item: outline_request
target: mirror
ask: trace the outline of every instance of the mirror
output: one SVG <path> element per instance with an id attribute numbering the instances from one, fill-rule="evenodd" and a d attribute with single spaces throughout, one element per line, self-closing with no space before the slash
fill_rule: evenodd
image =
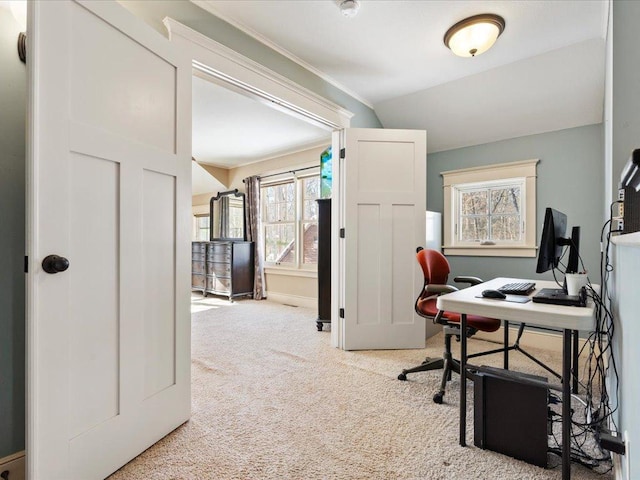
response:
<path id="1" fill-rule="evenodd" d="M 238 192 L 238 188 L 230 191 L 220 192 L 215 196 L 210 199 L 210 240 L 219 239 L 223 239 L 246 240 L 245 193 Z"/>

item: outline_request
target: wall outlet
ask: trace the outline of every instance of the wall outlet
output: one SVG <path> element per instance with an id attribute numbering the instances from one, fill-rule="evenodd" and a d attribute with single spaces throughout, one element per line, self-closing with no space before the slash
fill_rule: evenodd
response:
<path id="1" fill-rule="evenodd" d="M 623 231 L 624 229 L 624 222 L 623 218 L 619 217 L 616 217 L 612 219 L 611 227 L 611 231 L 616 232 Z"/>
<path id="2" fill-rule="evenodd" d="M 620 188 L 618 191 L 618 200 L 623 201 L 625 200 L 625 192 L 624 188 Z"/>

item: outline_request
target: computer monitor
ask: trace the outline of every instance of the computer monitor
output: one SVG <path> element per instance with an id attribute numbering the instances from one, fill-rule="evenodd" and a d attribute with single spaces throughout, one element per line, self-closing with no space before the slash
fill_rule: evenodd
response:
<path id="1" fill-rule="evenodd" d="M 578 273 L 580 231 L 580 227 L 576 226 L 572 227 L 572 233 L 570 238 L 565 237 L 566 233 L 567 217 L 564 213 L 558 211 L 552 208 L 546 208 L 542 235 L 539 248 L 536 272 L 543 273 L 549 270 L 558 268 L 559 262 L 562 255 L 564 246 L 569 246 L 569 257 L 565 273 Z"/>

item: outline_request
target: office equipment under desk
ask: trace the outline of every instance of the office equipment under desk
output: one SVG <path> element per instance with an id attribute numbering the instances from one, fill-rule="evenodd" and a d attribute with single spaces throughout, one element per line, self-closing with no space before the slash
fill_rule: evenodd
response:
<path id="1" fill-rule="evenodd" d="M 531 302 L 525 303 L 518 303 L 489 299 L 477 298 L 484 289 L 496 289 L 507 283 L 513 282 L 532 281 L 520 279 L 498 278 L 491 281 L 438 297 L 437 308 L 461 314 L 461 330 L 466 330 L 468 314 L 488 316 L 505 320 L 558 329 L 563 330 L 562 365 L 562 379 L 571 379 L 572 362 L 571 357 L 572 346 L 571 341 L 572 331 L 591 331 L 595 328 L 594 307 L 590 302 L 584 307 L 561 306 Z M 562 381 L 562 480 L 570 480 L 571 468 L 571 453 L 570 449 L 571 433 L 570 381 Z M 466 446 L 466 381 L 460 380 L 460 446 Z M 462 373 L 467 371 L 467 338 L 462 334 L 461 339 L 461 379 L 465 377 Z M 538 288 L 557 288 L 555 282 L 547 281 L 536 281 Z"/>
<path id="2" fill-rule="evenodd" d="M 475 374 L 474 383 L 474 444 L 479 448 L 492 450 L 541 467 L 547 468 L 549 389 L 541 385 L 526 380 L 546 382 L 548 378 L 484 366 Z"/>

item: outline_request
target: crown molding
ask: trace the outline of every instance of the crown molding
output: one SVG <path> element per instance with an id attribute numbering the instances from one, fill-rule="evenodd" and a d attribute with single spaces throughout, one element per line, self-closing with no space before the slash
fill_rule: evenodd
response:
<path id="1" fill-rule="evenodd" d="M 371 109 L 374 110 L 373 103 L 360 95 L 341 84 L 325 73 L 306 62 L 284 48 L 247 26 L 237 21 L 222 13 L 216 8 L 212 4 L 209 0 L 189 0 L 194 4 L 236 28 L 266 46 L 287 58 L 320 78 Z"/>

